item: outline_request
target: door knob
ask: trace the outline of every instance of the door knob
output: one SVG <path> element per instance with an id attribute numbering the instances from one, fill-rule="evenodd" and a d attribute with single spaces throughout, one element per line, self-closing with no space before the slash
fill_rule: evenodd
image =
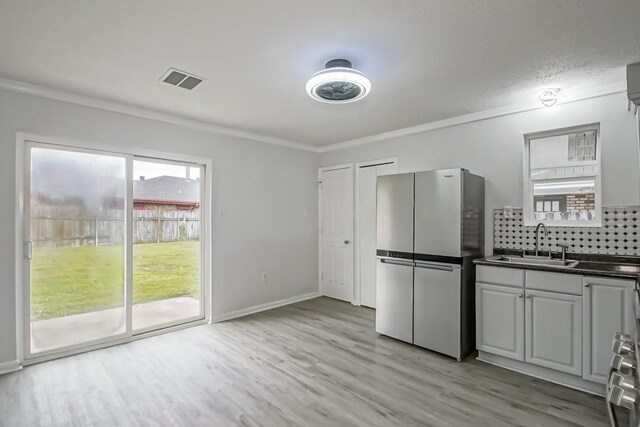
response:
<path id="1" fill-rule="evenodd" d="M 348 240 L 344 240 L 344 244 L 348 244 L 351 242 Z"/>

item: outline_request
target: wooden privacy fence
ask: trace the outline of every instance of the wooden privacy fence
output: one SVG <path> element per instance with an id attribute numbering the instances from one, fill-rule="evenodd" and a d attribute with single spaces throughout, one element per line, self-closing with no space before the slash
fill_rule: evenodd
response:
<path id="1" fill-rule="evenodd" d="M 101 216 L 77 215 L 68 216 L 56 209 L 51 215 L 46 215 L 41 211 L 31 217 L 31 239 L 35 247 L 72 247 L 123 244 L 125 232 L 124 223 L 124 212 L 120 210 L 106 210 Z M 199 240 L 200 236 L 200 221 L 199 210 L 189 211 L 165 210 L 133 210 L 133 233 L 134 243 L 154 243 Z"/>
<path id="2" fill-rule="evenodd" d="M 153 242 L 157 243 L 178 241 L 197 240 L 200 238 L 200 225 L 199 210 L 193 211 L 138 210 L 134 212 L 134 243 L 148 243 Z"/>

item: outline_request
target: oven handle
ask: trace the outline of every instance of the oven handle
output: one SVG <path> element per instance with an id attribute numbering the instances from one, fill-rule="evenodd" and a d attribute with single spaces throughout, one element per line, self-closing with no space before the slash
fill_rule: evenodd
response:
<path id="1" fill-rule="evenodd" d="M 606 389 L 606 396 L 607 410 L 610 423 L 611 427 L 619 427 L 619 425 L 616 413 L 615 406 L 610 400 L 611 390 L 611 377 L 615 370 L 610 369 Z"/>

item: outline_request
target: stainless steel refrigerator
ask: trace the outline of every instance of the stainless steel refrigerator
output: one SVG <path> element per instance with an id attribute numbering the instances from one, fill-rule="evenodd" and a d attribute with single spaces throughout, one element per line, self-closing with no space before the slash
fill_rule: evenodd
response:
<path id="1" fill-rule="evenodd" d="M 448 169 L 377 177 L 377 268 L 376 291 L 376 332 L 432 350 L 461 360 L 475 348 L 475 283 L 473 260 L 482 256 L 484 244 L 484 178 L 473 174 L 464 169 Z"/>

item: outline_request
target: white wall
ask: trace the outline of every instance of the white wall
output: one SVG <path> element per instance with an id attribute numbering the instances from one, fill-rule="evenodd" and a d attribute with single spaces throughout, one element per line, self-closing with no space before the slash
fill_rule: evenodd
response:
<path id="1" fill-rule="evenodd" d="M 627 102 L 624 93 L 608 96 L 470 123 L 358 146 L 348 149 L 326 152 L 321 155 L 320 166 L 326 166 L 398 156 L 399 172 L 406 172 L 453 167 L 463 167 L 486 178 L 486 218 L 485 229 L 486 253 L 491 253 L 493 243 L 491 218 L 493 209 L 505 206 L 523 206 L 523 134 L 597 122 L 601 123 L 603 206 L 638 204 L 640 196 L 636 117 L 627 111 Z"/>
<path id="2" fill-rule="evenodd" d="M 0 364 L 16 360 L 15 284 L 14 280 L 15 166 L 16 131 L 39 135 L 108 144 L 112 146 L 133 147 L 211 158 L 213 162 L 213 186 L 210 198 L 214 213 L 220 207 L 224 213 L 222 217 L 214 216 L 212 227 L 212 245 L 213 315 L 218 316 L 236 310 L 318 291 L 317 272 L 317 154 L 230 137 L 23 94 L 0 90 L 0 217 L 4 221 L 0 231 Z M 261 272 L 269 272 L 269 282 L 261 283 Z M 311 212 L 305 219 L 303 210 Z"/>
<path id="3" fill-rule="evenodd" d="M 15 334 L 14 251 L 15 143 L 17 131 L 54 137 L 97 142 L 114 146 L 135 147 L 211 158 L 213 162 L 213 188 L 210 197 L 214 212 L 219 208 L 225 211 L 223 217 L 213 216 L 213 316 L 256 305 L 317 291 L 317 167 L 399 156 L 399 172 L 462 166 L 486 178 L 486 250 L 490 252 L 492 245 L 491 209 L 507 205 L 522 206 L 522 164 L 523 134 L 595 122 L 601 122 L 602 143 L 603 205 L 640 204 L 639 159 L 636 118 L 626 111 L 626 100 L 623 94 L 614 95 L 466 124 L 325 153 L 317 154 L 269 145 L 42 98 L 0 90 L 0 215 L 5 221 L 0 232 L 0 363 L 16 360 Z M 264 271 L 269 272 L 269 281 L 263 285 L 260 275 Z M 303 214 L 305 209 L 312 213 L 307 219 Z"/>

